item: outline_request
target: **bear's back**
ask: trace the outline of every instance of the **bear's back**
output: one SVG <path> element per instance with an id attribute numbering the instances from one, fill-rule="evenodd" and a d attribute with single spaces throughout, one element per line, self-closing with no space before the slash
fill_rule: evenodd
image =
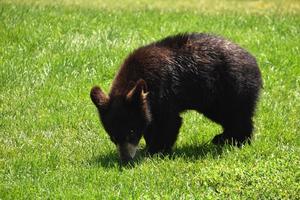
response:
<path id="1" fill-rule="evenodd" d="M 190 34 L 182 34 L 171 36 L 161 40 L 139 48 L 127 57 L 120 69 L 113 83 L 111 91 L 111 95 L 120 95 L 125 94 L 128 90 L 128 86 L 131 81 L 135 82 L 139 79 L 144 79 L 147 83 L 150 89 L 156 90 L 160 94 L 166 95 L 175 92 L 171 90 L 179 88 L 180 92 L 175 91 L 178 95 L 185 96 L 193 96 L 194 91 L 201 91 L 203 95 L 209 96 L 213 95 L 214 91 L 220 90 L 228 85 L 235 84 L 232 89 L 237 91 L 242 87 L 248 87 L 247 82 L 251 86 L 257 87 L 260 83 L 260 73 L 257 66 L 255 58 L 245 50 L 237 45 L 221 37 L 202 33 L 194 33 Z"/>

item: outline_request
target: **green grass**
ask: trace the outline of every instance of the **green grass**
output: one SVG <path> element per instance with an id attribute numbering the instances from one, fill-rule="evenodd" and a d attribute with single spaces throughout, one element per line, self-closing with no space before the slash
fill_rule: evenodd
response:
<path id="1" fill-rule="evenodd" d="M 131 1 L 126 1 L 121 10 L 118 3 L 113 3 L 103 6 L 95 0 L 86 5 L 83 0 L 73 4 L 66 0 L 49 3 L 45 0 L 34 3 L 18 1 L 0 1 L 0 180 L 0 199 L 168 199 L 299 199 L 300 189 L 300 45 L 300 15 L 295 12 L 299 7 L 299 2 L 294 1 L 284 4 L 279 1 L 270 9 L 247 7 L 251 2 L 242 2 L 228 1 L 215 9 L 205 1 L 201 1 L 205 10 L 191 0 L 189 6 L 181 8 L 181 4 L 173 4 L 167 9 L 166 3 L 155 2 L 149 6 L 143 1 L 136 5 L 131 5 Z M 264 87 L 255 118 L 256 131 L 253 144 L 240 149 L 228 147 L 221 149 L 209 143 L 213 136 L 221 131 L 220 127 L 194 112 L 183 113 L 184 123 L 172 158 L 150 157 L 141 156 L 134 168 L 119 168 L 115 148 L 100 125 L 96 111 L 89 98 L 89 91 L 93 85 L 99 84 L 107 91 L 122 60 L 134 49 L 142 45 L 175 33 L 192 31 L 217 33 L 226 37 L 246 48 L 257 57 L 264 78 Z M 270 1 L 258 1 L 257 5 L 270 5 Z M 242 8 L 252 12 L 243 12 Z"/>

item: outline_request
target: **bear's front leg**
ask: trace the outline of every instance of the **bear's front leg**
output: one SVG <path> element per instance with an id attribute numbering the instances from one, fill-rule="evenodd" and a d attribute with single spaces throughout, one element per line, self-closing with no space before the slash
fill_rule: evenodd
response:
<path id="1" fill-rule="evenodd" d="M 163 154 L 167 153 L 167 154 L 172 152 L 172 147 L 173 147 L 176 140 L 182 123 L 182 119 L 181 117 L 177 115 L 170 116 L 163 120 L 154 120 L 149 126 L 146 131 L 144 135 L 148 152 L 152 155 L 156 153 L 163 153 Z"/>

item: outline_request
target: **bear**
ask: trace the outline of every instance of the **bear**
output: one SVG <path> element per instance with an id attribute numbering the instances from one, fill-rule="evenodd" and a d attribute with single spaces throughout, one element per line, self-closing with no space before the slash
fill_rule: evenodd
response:
<path id="1" fill-rule="evenodd" d="M 140 140 L 143 136 L 146 143 L 146 149 L 150 154 L 171 152 L 177 138 L 182 122 L 181 113 L 188 110 L 195 110 L 214 122 L 222 126 L 223 132 L 215 136 L 212 141 L 215 144 L 223 145 L 225 143 L 241 146 L 246 143 L 250 143 L 253 130 L 253 117 L 262 84 L 261 73 L 255 58 L 249 52 L 238 45 L 220 36 L 204 33 L 184 33 L 171 36 L 141 47 L 133 51 L 123 62 L 113 81 L 109 94 L 105 94 L 99 86 L 95 86 L 91 89 L 90 96 L 98 111 L 103 127 L 117 148 L 121 162 L 126 163 L 133 160 Z"/>

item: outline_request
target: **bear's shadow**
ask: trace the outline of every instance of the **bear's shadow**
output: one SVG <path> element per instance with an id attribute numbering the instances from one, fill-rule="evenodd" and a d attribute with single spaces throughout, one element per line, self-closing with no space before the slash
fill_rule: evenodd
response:
<path id="1" fill-rule="evenodd" d="M 182 158 L 188 161 L 190 161 L 202 159 L 209 156 L 215 158 L 219 157 L 223 152 L 224 146 L 218 146 L 211 143 L 204 143 L 200 144 L 188 144 L 177 147 L 175 147 L 173 153 L 170 155 L 163 155 L 159 157 L 163 159 L 166 158 L 171 159 Z M 112 151 L 104 155 L 100 155 L 93 158 L 88 161 L 89 165 L 94 166 L 100 166 L 106 168 L 114 168 L 117 166 L 121 167 L 119 168 L 125 167 L 121 165 L 120 164 L 118 157 L 117 152 Z M 136 157 L 133 162 L 129 166 L 129 167 L 133 167 L 142 163 L 144 159 L 151 156 L 147 154 L 145 149 L 141 149 Z"/>
<path id="2" fill-rule="evenodd" d="M 221 146 L 215 145 L 211 143 L 203 143 L 201 144 L 188 144 L 175 148 L 172 156 L 175 160 L 178 157 L 185 158 L 183 159 L 190 160 L 196 160 L 203 159 L 209 156 L 216 158 L 223 154 L 223 150 L 225 146 Z"/>

